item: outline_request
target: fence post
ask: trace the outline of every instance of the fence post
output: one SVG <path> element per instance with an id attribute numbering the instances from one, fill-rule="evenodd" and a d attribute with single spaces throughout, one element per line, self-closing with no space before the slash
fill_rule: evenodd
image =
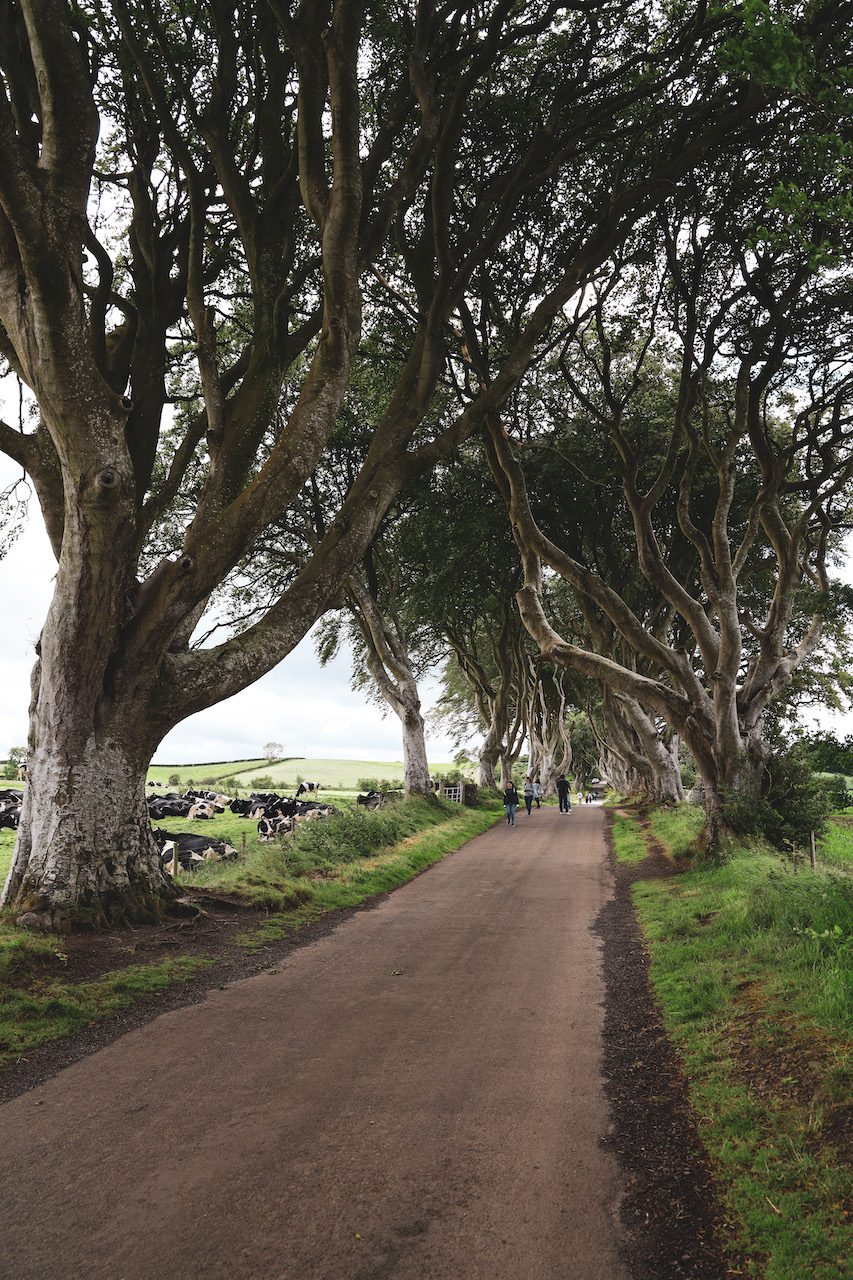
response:
<path id="1" fill-rule="evenodd" d="M 816 868 L 816 850 L 815 835 L 814 831 L 810 831 L 810 856 L 811 866 L 814 871 Z"/>

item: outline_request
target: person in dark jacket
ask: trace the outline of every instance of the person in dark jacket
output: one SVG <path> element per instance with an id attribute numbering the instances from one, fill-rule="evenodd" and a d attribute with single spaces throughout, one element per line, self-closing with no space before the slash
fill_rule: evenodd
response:
<path id="1" fill-rule="evenodd" d="M 510 783 L 503 790 L 503 799 L 507 820 L 507 824 L 514 827 L 515 823 L 515 815 L 519 802 L 519 796 L 514 784 L 511 780 Z"/>
<path id="2" fill-rule="evenodd" d="M 557 779 L 556 786 L 559 802 L 559 811 L 569 813 L 571 809 L 570 784 L 562 773 Z"/>

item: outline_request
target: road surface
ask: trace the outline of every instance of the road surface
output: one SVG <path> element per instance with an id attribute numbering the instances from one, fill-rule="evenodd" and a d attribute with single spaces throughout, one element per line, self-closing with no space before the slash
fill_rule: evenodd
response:
<path id="1" fill-rule="evenodd" d="M 619 1252 L 620 1170 L 598 1141 L 609 1125 L 600 1074 L 603 985 L 592 922 L 611 892 L 600 809 L 589 806 L 564 816 L 551 806 L 494 828 L 369 910 L 353 914 L 331 934 L 290 954 L 280 968 L 214 992 L 202 1003 L 161 1016 L 0 1108 L 0 1274 L 7 1280 L 458 1280 L 628 1280 Z"/>

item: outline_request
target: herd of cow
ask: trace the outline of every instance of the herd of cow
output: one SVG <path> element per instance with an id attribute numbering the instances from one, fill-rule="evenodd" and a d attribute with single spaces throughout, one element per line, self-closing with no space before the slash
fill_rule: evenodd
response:
<path id="1" fill-rule="evenodd" d="M 328 816 L 337 811 L 333 806 L 316 800 L 300 800 L 299 795 L 319 791 L 319 784 L 300 784 L 295 798 L 282 797 L 274 793 L 254 793 L 247 799 L 234 798 L 211 791 L 189 790 L 181 794 L 173 792 L 149 795 L 146 799 L 151 820 L 178 817 L 193 821 L 208 820 L 226 812 L 257 821 L 258 839 L 264 843 L 293 831 L 298 823 Z M 161 866 L 173 874 L 179 869 L 196 870 L 204 861 L 226 861 L 238 858 L 237 850 L 224 841 L 186 833 L 174 833 L 155 828 L 155 837 L 160 848 Z"/>
<path id="2" fill-rule="evenodd" d="M 194 821 L 210 820 L 227 811 L 256 821 L 259 840 L 266 843 L 293 831 L 299 823 L 329 816 L 337 811 L 333 806 L 315 799 L 303 800 L 300 796 L 320 792 L 320 783 L 299 783 L 294 799 L 271 793 L 254 793 L 247 799 L 234 798 L 208 790 L 149 794 L 146 800 L 151 821 L 174 817 Z M 198 869 L 204 862 L 237 860 L 238 851 L 224 840 L 183 832 L 175 833 L 155 828 L 154 835 L 160 850 L 161 867 L 172 874 Z M 22 797 L 18 790 L 0 790 L 0 829 L 16 830 L 20 822 Z M 385 797 L 378 792 L 372 791 L 357 797 L 357 804 L 368 809 L 376 808 Z"/>

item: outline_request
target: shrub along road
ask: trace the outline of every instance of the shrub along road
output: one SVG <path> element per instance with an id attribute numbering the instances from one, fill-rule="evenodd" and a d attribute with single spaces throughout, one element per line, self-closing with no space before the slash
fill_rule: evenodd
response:
<path id="1" fill-rule="evenodd" d="M 591 927 L 612 893 L 600 809 L 576 810 L 569 818 L 550 807 L 479 837 L 371 910 L 355 914 L 330 935 L 291 953 L 280 968 L 212 993 L 204 1003 L 165 1014 L 2 1107 L 4 1243 L 0 1274 L 18 1280 L 86 1275 L 91 1280 L 288 1278 L 429 1280 L 627 1280 L 617 1216 L 622 1187 L 616 1159 L 601 1147 L 609 1125 L 600 1068 L 603 988 L 599 947 Z"/>

